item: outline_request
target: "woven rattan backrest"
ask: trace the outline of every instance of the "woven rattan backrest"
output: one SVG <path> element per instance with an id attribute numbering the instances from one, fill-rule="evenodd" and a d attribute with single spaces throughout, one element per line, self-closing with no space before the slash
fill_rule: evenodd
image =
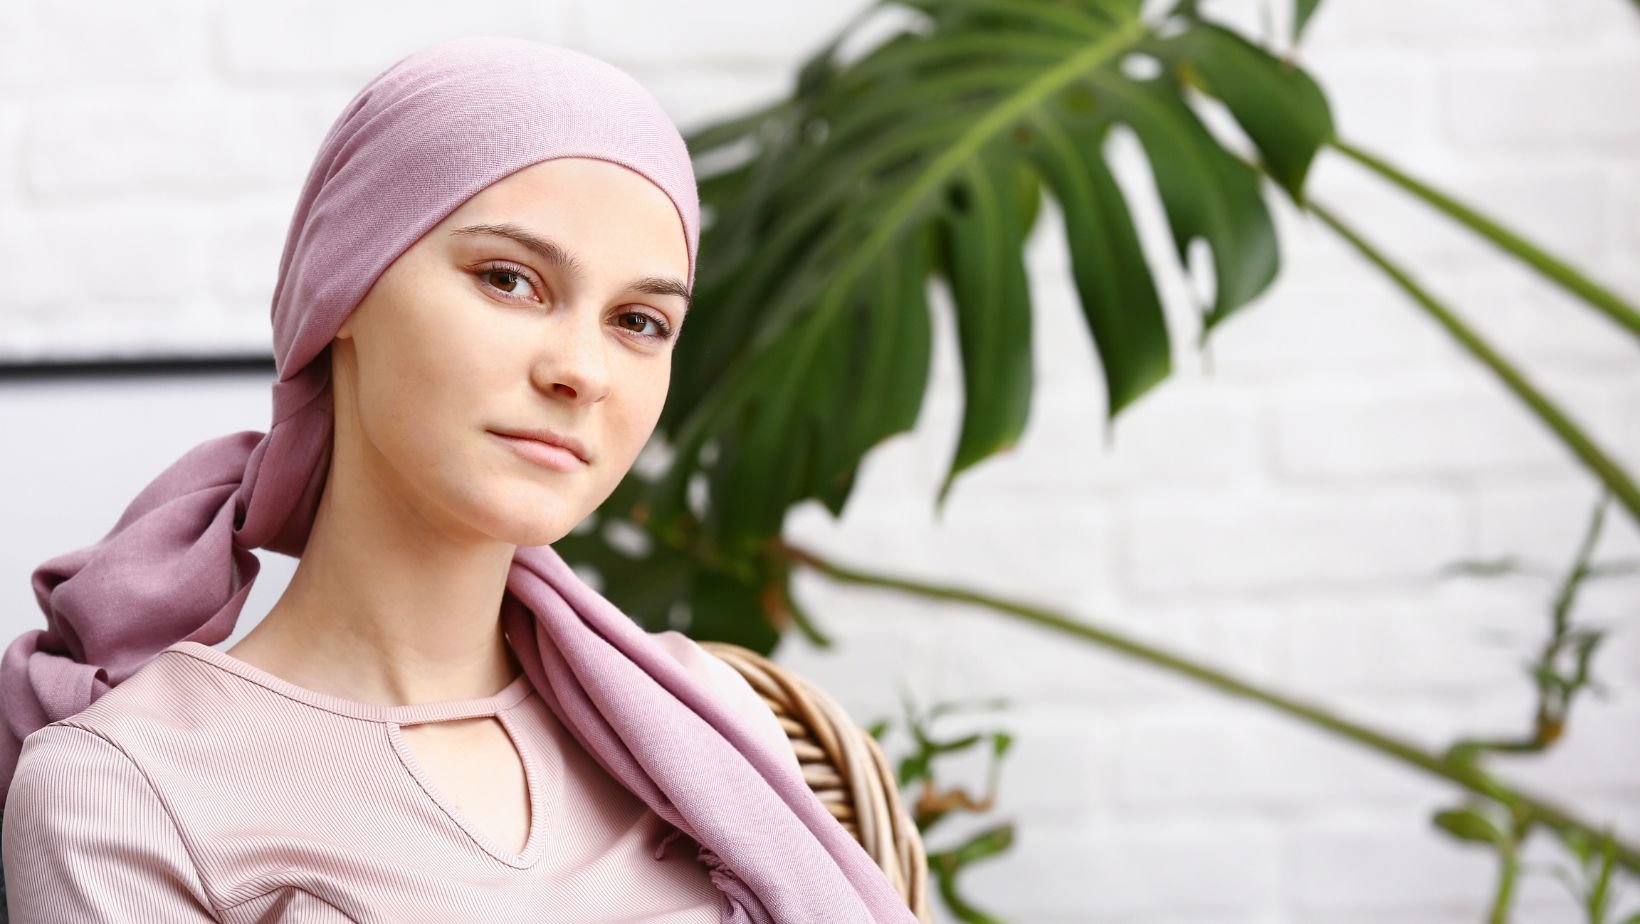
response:
<path id="1" fill-rule="evenodd" d="M 875 860 L 924 924 L 932 924 L 927 891 L 927 861 L 919 830 L 902 804 L 896 776 L 875 739 L 851 719 L 835 700 L 817 686 L 750 649 L 724 642 L 702 641 L 701 646 L 736 669 L 764 699 L 784 727 L 809 786 L 832 813 Z"/>

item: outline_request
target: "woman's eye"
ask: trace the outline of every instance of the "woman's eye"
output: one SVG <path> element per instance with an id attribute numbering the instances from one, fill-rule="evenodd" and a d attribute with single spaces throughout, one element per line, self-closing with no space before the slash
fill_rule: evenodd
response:
<path id="1" fill-rule="evenodd" d="M 644 312 L 627 312 L 620 315 L 620 319 L 637 319 L 640 326 L 634 332 L 646 338 L 654 340 L 664 340 L 669 339 L 672 333 L 670 326 L 663 320 Z M 644 333 L 641 328 L 644 321 L 653 326 L 653 331 L 649 333 Z"/>
<path id="2" fill-rule="evenodd" d="M 482 280 L 485 286 L 496 291 L 509 300 L 524 301 L 539 303 L 537 287 L 523 270 L 504 265 L 483 268 L 473 271 L 473 275 Z M 671 325 L 661 316 L 642 311 L 627 311 L 618 316 L 618 322 L 630 332 L 644 339 L 654 341 L 665 341 L 671 339 L 674 333 Z M 636 326 L 628 326 L 632 319 L 636 319 Z M 644 323 L 651 328 L 645 332 Z"/>
<path id="3" fill-rule="evenodd" d="M 531 300 L 535 294 L 534 287 L 523 273 L 502 267 L 481 270 L 478 275 L 486 280 L 486 284 L 512 297 Z"/>

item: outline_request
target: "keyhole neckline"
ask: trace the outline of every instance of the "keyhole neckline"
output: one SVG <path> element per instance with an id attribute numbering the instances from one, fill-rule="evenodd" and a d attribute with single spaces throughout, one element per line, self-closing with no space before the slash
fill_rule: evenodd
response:
<path id="1" fill-rule="evenodd" d="M 529 802 L 529 822 L 524 846 L 522 852 L 514 853 L 500 845 L 471 821 L 461 809 L 445 798 L 433 784 L 404 737 L 399 722 L 386 722 L 388 737 L 403 766 L 426 795 L 469 839 L 494 858 L 514 868 L 526 869 L 534 866 L 544 853 L 546 827 L 541 815 L 544 805 L 551 801 L 544 795 L 542 771 L 530 749 L 524 744 L 518 731 L 504 712 L 494 714 L 513 744 L 523 766 Z"/>

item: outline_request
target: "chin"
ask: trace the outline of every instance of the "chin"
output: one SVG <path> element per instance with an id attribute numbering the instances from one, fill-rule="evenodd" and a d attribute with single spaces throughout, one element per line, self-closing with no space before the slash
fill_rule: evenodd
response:
<path id="1" fill-rule="evenodd" d="M 547 546 L 555 543 L 573 530 L 574 524 L 548 530 L 541 529 L 536 523 L 533 528 L 522 531 L 518 537 L 510 541 L 514 544 L 522 547 Z"/>
<path id="2" fill-rule="evenodd" d="M 505 540 L 519 546 L 550 545 L 570 533 L 585 516 L 582 512 L 569 508 L 558 495 L 547 498 L 515 503 L 499 514 Z"/>
<path id="3" fill-rule="evenodd" d="M 570 532 L 575 525 L 573 520 L 562 512 L 550 509 L 543 513 L 543 505 L 518 504 L 496 513 L 491 521 L 495 527 L 489 531 L 497 539 L 519 546 L 549 545 Z"/>
<path id="4" fill-rule="evenodd" d="M 456 520 L 465 522 L 470 530 L 500 542 L 521 546 L 549 545 L 570 532 L 583 516 L 571 492 L 548 489 L 538 485 L 527 486 L 496 484 L 478 491 L 454 489 L 444 506 Z"/>

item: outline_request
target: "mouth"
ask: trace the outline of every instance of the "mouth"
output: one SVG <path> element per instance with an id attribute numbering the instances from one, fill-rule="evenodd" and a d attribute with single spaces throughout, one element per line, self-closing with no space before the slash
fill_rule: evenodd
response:
<path id="1" fill-rule="evenodd" d="M 572 472 L 586 468 L 589 464 L 584 448 L 575 440 L 555 434 L 544 434 L 540 431 L 495 431 L 490 432 L 522 458 L 548 469 L 563 472 Z"/>

